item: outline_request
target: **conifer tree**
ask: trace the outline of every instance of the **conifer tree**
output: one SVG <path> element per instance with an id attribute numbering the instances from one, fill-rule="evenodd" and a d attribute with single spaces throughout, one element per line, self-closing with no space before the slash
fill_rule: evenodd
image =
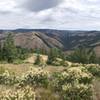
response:
<path id="1" fill-rule="evenodd" d="M 0 44 L 0 60 L 2 60 L 2 50 L 1 41 Z"/>
<path id="2" fill-rule="evenodd" d="M 74 62 L 86 64 L 91 63 L 95 63 L 96 61 L 96 55 L 93 49 L 87 49 L 84 47 L 80 47 L 77 49 L 67 57 L 67 60 Z"/>
<path id="3" fill-rule="evenodd" d="M 54 61 L 55 61 L 58 56 L 59 58 L 59 53 L 57 48 L 51 48 L 49 53 L 48 56 L 47 64 L 52 64 L 53 62 Z"/>
<path id="4" fill-rule="evenodd" d="M 10 63 L 14 61 L 14 59 L 16 59 L 17 50 L 15 45 L 14 42 L 12 33 L 9 33 L 6 39 L 5 40 L 3 47 L 3 59 L 8 61 Z"/>
<path id="5" fill-rule="evenodd" d="M 37 49 L 36 52 L 37 52 L 36 59 L 34 64 L 37 65 L 41 64 L 41 59 L 40 54 L 40 50 Z"/>

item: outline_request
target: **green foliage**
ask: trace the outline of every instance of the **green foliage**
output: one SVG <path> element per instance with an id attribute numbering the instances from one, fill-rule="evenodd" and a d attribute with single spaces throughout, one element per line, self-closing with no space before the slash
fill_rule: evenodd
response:
<path id="1" fill-rule="evenodd" d="M 30 52 L 31 54 L 32 50 L 24 48 L 18 47 L 16 47 L 14 43 L 14 39 L 12 38 L 14 38 L 12 33 L 9 33 L 5 40 L 3 44 L 0 44 L 0 61 L 7 61 L 8 63 L 12 63 L 16 60 L 20 59 L 21 60 L 25 60 L 29 55 Z"/>
<path id="2" fill-rule="evenodd" d="M 41 63 L 41 59 L 40 54 L 37 54 L 36 57 L 35 63 L 33 64 L 37 65 L 40 65 Z"/>
<path id="3" fill-rule="evenodd" d="M 34 53 L 37 53 L 37 50 L 40 54 L 47 55 L 47 50 L 46 52 L 45 46 L 44 48 L 36 49 L 33 50 Z"/>
<path id="4" fill-rule="evenodd" d="M 66 59 L 65 54 L 61 52 L 62 51 L 56 48 L 52 48 L 51 50 L 50 48 L 50 51 L 48 55 L 47 65 L 48 64 L 56 66 L 66 66 Z"/>
<path id="5" fill-rule="evenodd" d="M 87 69 L 93 76 L 100 77 L 100 65 L 87 65 L 86 67 Z"/>
<path id="6" fill-rule="evenodd" d="M 68 66 L 68 64 L 66 62 L 66 57 L 64 53 L 62 53 L 61 56 L 62 62 L 61 60 L 60 65 L 64 66 Z"/>
<path id="7" fill-rule="evenodd" d="M 72 67 L 74 68 L 69 68 L 66 70 L 62 72 L 58 72 L 53 75 L 53 80 L 52 82 L 54 83 L 52 83 L 54 87 L 52 87 L 56 90 L 54 91 L 58 91 L 61 96 L 61 99 L 64 100 L 92 100 L 92 88 L 91 90 L 92 86 L 91 87 L 92 83 L 92 75 L 83 68 L 85 67 Z"/>
<path id="8" fill-rule="evenodd" d="M 5 71 L 5 69 L 2 65 L 0 68 L 0 74 L 3 74 Z"/>
<path id="9" fill-rule="evenodd" d="M 1 43 L 0 44 L 0 60 L 2 60 L 2 52 L 3 54 Z"/>
<path id="10" fill-rule="evenodd" d="M 55 48 L 51 48 L 49 53 L 48 56 L 47 64 L 55 65 L 53 63 L 56 59 L 56 58 L 60 57 L 61 52 L 60 51 L 59 49 Z"/>
<path id="11" fill-rule="evenodd" d="M 4 60 L 9 61 L 7 62 L 12 63 L 14 59 L 16 59 L 17 50 L 15 45 L 14 44 L 13 36 L 11 32 L 7 37 L 4 43 L 2 51 L 3 55 L 4 56 L 2 56 Z"/>
<path id="12" fill-rule="evenodd" d="M 97 61 L 96 56 L 96 55 L 94 51 L 92 50 L 94 49 L 87 49 L 84 47 L 80 47 L 77 49 L 67 57 L 67 60 L 78 63 L 88 64 L 91 63 L 96 63 L 96 59 Z"/>
<path id="13" fill-rule="evenodd" d="M 27 58 L 28 58 L 29 54 L 30 52 L 31 54 L 31 50 L 25 48 L 17 47 L 17 59 L 24 60 Z"/>

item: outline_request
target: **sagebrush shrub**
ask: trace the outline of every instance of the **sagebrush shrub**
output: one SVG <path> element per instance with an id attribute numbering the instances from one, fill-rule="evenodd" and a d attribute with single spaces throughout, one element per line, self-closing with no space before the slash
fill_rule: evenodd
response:
<path id="1" fill-rule="evenodd" d="M 40 86 L 47 87 L 47 86 L 49 82 L 49 73 L 40 69 L 34 69 L 36 70 L 32 70 L 23 75 L 21 80 L 20 85 L 23 84 L 23 85 L 26 84 L 24 85 L 29 84 L 35 86 Z"/>
<path id="2" fill-rule="evenodd" d="M 28 85 L 27 87 L 19 89 L 12 90 L 10 89 L 7 90 L 2 92 L 1 94 L 0 92 L 0 100 L 36 100 L 35 97 L 35 93 L 32 89 L 32 87 L 31 89 Z"/>
<path id="3" fill-rule="evenodd" d="M 100 65 L 96 65 L 92 64 L 94 65 L 91 64 L 90 65 L 86 65 L 87 70 L 92 74 L 94 75 L 92 76 L 95 76 L 100 77 Z"/>
<path id="4" fill-rule="evenodd" d="M 13 85 L 19 82 L 19 78 L 14 75 L 12 75 L 8 72 L 10 71 L 5 70 L 1 75 L 0 73 L 0 84 L 7 85 Z"/>
<path id="5" fill-rule="evenodd" d="M 93 77 L 91 73 L 88 72 L 87 67 L 77 66 L 79 67 L 68 67 L 62 71 L 53 73 L 50 73 L 42 69 L 35 68 L 30 71 L 29 71 L 22 76 L 18 77 L 17 77 L 14 75 L 9 75 L 11 74 L 7 71 L 3 72 L 5 73 L 0 74 L 0 84 L 7 85 L 11 85 L 16 86 L 17 84 L 17 88 L 21 88 L 15 91 L 11 90 L 10 91 L 9 93 L 8 91 L 8 95 L 4 93 L 6 98 L 6 96 L 8 96 L 7 98 L 11 97 L 10 99 L 0 99 L 1 100 L 35 100 L 35 99 L 31 99 L 31 95 L 32 97 L 33 98 L 34 94 L 34 90 L 33 92 L 26 92 L 28 91 L 32 91 L 29 89 L 23 88 L 28 85 L 33 87 L 37 89 L 38 88 L 42 88 L 49 89 L 51 92 L 56 94 L 56 92 L 58 96 L 59 95 L 60 100 L 92 100 L 92 81 Z M 25 99 L 19 99 L 20 97 L 20 96 Z M 2 95 L 0 96 L 3 98 L 5 97 L 3 95 Z M 17 95 L 18 99 L 15 99 Z M 40 99 L 42 98 L 42 94 L 40 97 L 41 97 Z"/>
<path id="6" fill-rule="evenodd" d="M 60 93 L 63 100 L 91 100 L 92 94 L 92 75 L 83 68 L 85 67 L 71 67 L 73 68 L 69 68 L 65 71 L 59 72 L 54 74 L 53 77 L 53 84 L 52 82 L 54 89 L 55 87 L 55 91 L 58 91 Z"/>

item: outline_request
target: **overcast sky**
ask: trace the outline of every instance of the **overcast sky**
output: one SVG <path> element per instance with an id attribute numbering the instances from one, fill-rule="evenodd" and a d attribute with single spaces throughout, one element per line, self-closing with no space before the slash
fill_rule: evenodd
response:
<path id="1" fill-rule="evenodd" d="M 0 29 L 9 29 L 26 28 L 40 28 L 59 29 L 63 29 L 70 30 L 68 29 L 83 30 L 100 30 L 100 0 L 0 0 Z"/>

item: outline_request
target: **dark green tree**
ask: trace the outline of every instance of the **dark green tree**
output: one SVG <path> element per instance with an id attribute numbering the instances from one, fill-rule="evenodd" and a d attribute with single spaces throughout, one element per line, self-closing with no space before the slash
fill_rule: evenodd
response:
<path id="1" fill-rule="evenodd" d="M 0 41 L 0 62 L 2 59 L 2 46 Z"/>
<path id="2" fill-rule="evenodd" d="M 95 63 L 96 61 L 96 55 L 93 49 L 87 49 L 84 47 L 80 47 L 77 49 L 67 57 L 67 60 L 74 62 L 86 64 L 91 63 Z"/>
<path id="3" fill-rule="evenodd" d="M 31 50 L 25 48 L 17 47 L 17 58 L 21 60 L 24 60 L 29 57 L 29 55 L 31 52 Z"/>
<path id="4" fill-rule="evenodd" d="M 65 66 L 66 56 L 63 52 L 61 55 L 62 62 L 61 60 L 61 65 L 64 66 Z"/>
<path id="5" fill-rule="evenodd" d="M 58 56 L 59 58 L 59 50 L 56 48 L 51 48 L 48 54 L 48 57 L 47 64 L 52 64 L 53 62 L 54 61 L 55 61 Z"/>
<path id="6" fill-rule="evenodd" d="M 9 33 L 5 40 L 3 47 L 3 59 L 9 62 L 9 63 L 13 62 L 16 58 L 17 57 L 16 54 L 17 56 L 17 51 L 16 47 L 14 43 L 13 34 L 11 33 Z"/>
<path id="7" fill-rule="evenodd" d="M 36 59 L 34 63 L 36 65 L 40 65 L 41 63 L 40 50 L 38 49 L 35 51 L 37 52 L 36 57 Z"/>
<path id="8" fill-rule="evenodd" d="M 37 54 L 36 59 L 34 64 L 36 65 L 40 65 L 41 63 L 41 59 L 40 54 Z"/>

